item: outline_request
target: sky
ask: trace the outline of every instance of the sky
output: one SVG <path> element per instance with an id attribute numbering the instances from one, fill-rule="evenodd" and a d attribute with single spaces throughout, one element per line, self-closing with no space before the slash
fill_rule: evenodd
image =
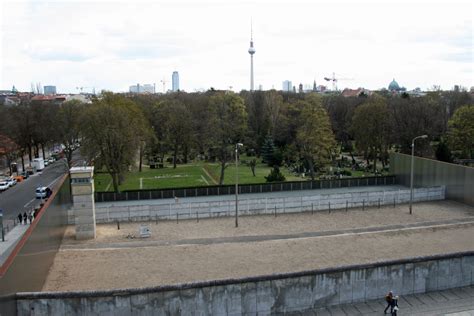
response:
<path id="1" fill-rule="evenodd" d="M 179 71 L 181 89 L 190 92 L 210 89 L 248 90 L 250 85 L 250 57 L 248 53 L 251 21 L 253 26 L 255 88 L 282 90 L 282 81 L 289 80 L 295 85 L 312 85 L 315 79 L 317 84 L 332 86 L 323 79 L 334 75 L 339 78 L 338 87 L 377 89 L 385 87 L 394 79 L 409 90 L 419 87 L 424 90 L 432 89 L 435 84 L 445 91 L 457 84 L 467 88 L 474 86 L 473 46 L 474 7 L 471 1 L 430 1 L 426 0 L 374 1 L 269 1 L 265 0 L 243 1 L 160 1 L 139 0 L 135 1 L 17 1 L 7 0 L 0 3 L 0 89 L 11 89 L 14 84 L 19 91 L 31 91 L 31 84 L 56 85 L 58 93 L 71 93 L 107 90 L 118 92 L 128 91 L 130 84 L 156 84 L 157 92 L 170 89 L 172 71 Z"/>

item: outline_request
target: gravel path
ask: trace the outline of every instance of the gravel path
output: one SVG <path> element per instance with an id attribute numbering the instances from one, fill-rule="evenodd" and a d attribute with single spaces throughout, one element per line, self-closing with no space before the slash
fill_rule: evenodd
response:
<path id="1" fill-rule="evenodd" d="M 460 219 L 471 221 L 474 217 L 474 209 L 458 203 L 445 201 L 444 202 L 415 204 L 413 216 L 407 215 L 407 205 L 395 208 L 370 209 L 365 211 L 335 212 L 328 214 L 300 214 L 277 217 L 265 216 L 241 217 L 239 228 L 234 228 L 232 218 L 203 220 L 198 223 L 191 221 L 154 223 L 149 225 L 152 229 L 152 238 L 145 241 L 128 240 L 124 236 L 131 232 L 137 234 L 138 223 L 122 225 L 119 232 L 114 225 L 98 225 L 98 237 L 95 241 L 79 242 L 72 239 L 73 229 L 69 229 L 60 252 L 56 257 L 43 290 L 48 291 L 84 290 L 153 286 L 203 280 L 250 276 L 373 262 L 383 260 L 461 251 L 474 250 L 474 224 L 455 224 L 407 229 L 333 235 L 279 239 L 269 239 L 257 242 L 224 242 L 208 244 L 153 245 L 160 241 L 177 242 L 195 238 L 223 238 L 261 235 L 266 236 L 350 229 L 361 229 L 371 227 L 382 227 L 402 223 L 416 223 Z M 113 247 L 117 243 L 122 243 L 121 247 Z"/>

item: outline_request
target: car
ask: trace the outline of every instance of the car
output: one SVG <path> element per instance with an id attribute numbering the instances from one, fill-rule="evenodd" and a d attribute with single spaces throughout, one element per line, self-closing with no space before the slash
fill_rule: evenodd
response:
<path id="1" fill-rule="evenodd" d="M 19 175 L 24 178 L 22 179 L 25 180 L 29 178 L 29 173 L 27 172 L 23 172 Z"/>
<path id="2" fill-rule="evenodd" d="M 7 181 L 3 180 L 4 181 L 0 181 L 0 191 L 2 192 L 6 190 L 10 187 L 9 183 Z"/>
<path id="3" fill-rule="evenodd" d="M 21 175 L 16 175 L 18 176 L 13 176 L 13 178 L 18 182 L 16 183 L 22 182 L 25 178 Z"/>
<path id="4" fill-rule="evenodd" d="M 8 183 L 10 187 L 12 187 L 17 184 L 16 178 L 15 180 L 13 177 L 11 177 L 6 180 Z"/>
<path id="5" fill-rule="evenodd" d="M 52 191 L 49 187 L 38 187 L 35 192 L 37 200 L 38 199 L 43 199 L 51 197 Z"/>

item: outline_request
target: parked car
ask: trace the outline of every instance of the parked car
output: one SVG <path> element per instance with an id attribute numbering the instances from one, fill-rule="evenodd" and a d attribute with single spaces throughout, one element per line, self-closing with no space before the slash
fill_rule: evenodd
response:
<path id="1" fill-rule="evenodd" d="M 6 180 L 8 183 L 10 187 L 12 187 L 17 184 L 16 178 L 15 180 L 13 177 L 11 177 Z"/>
<path id="2" fill-rule="evenodd" d="M 38 187 L 35 192 L 36 194 L 36 198 L 39 199 L 43 199 L 51 197 L 52 191 L 49 187 Z"/>
<path id="3" fill-rule="evenodd" d="M 27 172 L 23 172 L 19 175 L 24 178 L 22 179 L 25 180 L 29 178 L 29 173 Z"/>
<path id="4" fill-rule="evenodd" d="M 13 178 L 18 182 L 16 183 L 22 182 L 25 178 L 21 175 L 16 175 L 18 176 L 13 176 Z"/>
<path id="5" fill-rule="evenodd" d="M 6 190 L 10 187 L 9 183 L 7 181 L 3 180 L 4 181 L 0 181 L 0 191 L 2 192 Z"/>

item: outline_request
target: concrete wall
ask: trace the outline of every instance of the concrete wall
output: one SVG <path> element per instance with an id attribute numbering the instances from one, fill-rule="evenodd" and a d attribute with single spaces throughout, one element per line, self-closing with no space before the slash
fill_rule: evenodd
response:
<path id="1" fill-rule="evenodd" d="M 34 291 L 41 291 L 52 263 L 61 243 L 67 223 L 67 211 L 71 205 L 71 200 L 69 180 L 66 174 L 63 178 L 58 181 L 53 189 L 53 194 L 44 205 L 33 222 L 27 229 L 5 262 L 0 268 L 0 316 L 7 315 L 15 315 L 16 302 L 12 298 L 17 292 Z"/>
<path id="2" fill-rule="evenodd" d="M 418 157 L 414 157 L 414 186 L 418 187 L 435 186 L 442 185 L 446 186 L 446 198 L 470 205 L 474 207 L 474 168 Z M 393 152 L 390 156 L 390 168 L 391 173 L 395 174 L 397 178 L 397 182 L 402 185 L 409 186 L 410 184 L 411 156 Z"/>
<path id="3" fill-rule="evenodd" d="M 266 315 L 280 312 L 303 311 L 313 308 L 346 303 L 359 302 L 378 298 L 382 300 L 388 290 L 393 290 L 397 296 L 474 285 L 474 252 L 470 252 L 417 258 L 346 267 L 258 277 L 207 282 L 150 288 L 87 292 L 17 293 L 17 305 L 18 315 L 92 315 L 253 315 Z"/>
<path id="4" fill-rule="evenodd" d="M 315 191 L 313 195 L 295 197 L 263 198 L 250 199 L 247 194 L 239 199 L 239 211 L 240 215 L 262 214 L 285 213 L 308 211 L 320 211 L 329 209 L 329 203 L 331 209 L 344 209 L 347 203 L 348 208 L 367 206 L 377 206 L 380 200 L 380 205 L 392 205 L 394 202 L 398 204 L 408 202 L 410 197 L 410 189 L 404 189 L 393 190 L 382 189 L 380 191 L 322 194 Z M 142 205 L 101 207 L 101 203 L 96 203 L 96 223 L 102 223 L 113 222 L 117 220 L 124 221 L 141 221 L 157 219 L 176 219 L 176 213 L 180 219 L 194 218 L 198 216 L 201 218 L 223 216 L 233 216 L 235 209 L 235 201 L 233 197 L 229 197 L 225 200 L 209 202 L 195 202 L 187 203 L 185 199 L 180 199 L 178 203 L 173 202 L 160 204 L 146 205 L 146 201 L 141 201 Z M 445 188 L 441 186 L 428 188 L 417 188 L 414 192 L 414 201 L 445 200 Z M 69 223 L 74 224 L 74 213 L 69 211 Z"/>

